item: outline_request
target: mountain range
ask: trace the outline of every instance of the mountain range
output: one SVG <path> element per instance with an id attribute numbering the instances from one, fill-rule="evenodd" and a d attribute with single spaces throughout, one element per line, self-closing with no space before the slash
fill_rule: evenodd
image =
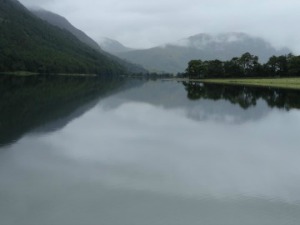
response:
<path id="1" fill-rule="evenodd" d="M 141 65 L 150 71 L 155 72 L 167 72 L 171 73 L 184 72 L 189 61 L 193 59 L 210 60 L 218 59 L 221 60 L 229 60 L 234 57 L 238 57 L 247 52 L 258 56 L 261 62 L 266 62 L 272 55 L 284 55 L 291 52 L 288 48 L 278 49 L 274 47 L 267 41 L 261 38 L 251 36 L 244 33 L 232 32 L 230 33 L 223 33 L 215 35 L 203 33 L 199 34 L 180 40 L 176 42 L 163 45 L 148 49 L 123 51 L 124 45 L 121 49 L 122 51 L 110 51 L 114 54 L 121 58 Z"/>
<path id="2" fill-rule="evenodd" d="M 121 74 L 130 73 L 146 73 L 146 69 L 151 72 L 164 72 L 173 73 L 184 72 L 189 61 L 193 59 L 210 60 L 216 59 L 223 60 L 230 60 L 231 58 L 239 56 L 246 52 L 259 56 L 261 62 L 265 62 L 273 55 L 284 55 L 290 53 L 290 49 L 276 49 L 268 42 L 261 38 L 251 36 L 247 34 L 234 32 L 215 35 L 203 33 L 180 40 L 176 42 L 163 45 L 147 49 L 134 49 L 126 47 L 119 42 L 108 38 L 102 38 L 96 42 L 82 31 L 73 26 L 68 20 L 61 16 L 54 13 L 43 10 L 28 10 L 16 0 L 0 0 L 0 71 L 21 71 L 65 73 Z"/>

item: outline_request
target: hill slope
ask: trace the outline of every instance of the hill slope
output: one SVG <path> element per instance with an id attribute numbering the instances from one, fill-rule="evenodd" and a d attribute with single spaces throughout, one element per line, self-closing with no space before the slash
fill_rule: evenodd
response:
<path id="1" fill-rule="evenodd" d="M 270 56 L 275 55 L 287 54 L 291 51 L 287 49 L 277 50 L 266 41 L 260 38 L 252 37 L 243 33 L 224 33 L 219 35 L 199 34 L 179 41 L 175 43 L 168 44 L 166 45 L 144 50 L 140 50 L 118 53 L 118 56 L 127 60 L 140 64 L 150 71 L 155 71 L 159 72 L 162 71 L 175 73 L 178 72 L 183 72 L 187 66 L 188 62 L 193 59 L 211 60 L 215 59 L 224 60 L 228 60 L 234 57 L 239 56 L 246 52 L 259 56 L 261 62 L 265 62 Z"/>
<path id="2" fill-rule="evenodd" d="M 57 14 L 53 13 L 49 11 L 43 10 L 30 10 L 32 13 L 41 19 L 46 21 L 49 23 L 62 29 L 64 29 L 70 32 L 75 36 L 81 41 L 86 44 L 92 48 L 96 49 L 101 50 L 101 49 L 97 43 L 95 41 L 82 31 L 73 26 L 67 19 Z"/>
<path id="3" fill-rule="evenodd" d="M 31 12 L 41 19 L 53 25 L 70 32 L 82 42 L 114 61 L 117 62 L 128 70 L 129 72 L 134 73 L 146 73 L 147 71 L 143 68 L 141 66 L 130 63 L 115 56 L 107 52 L 106 53 L 107 49 L 103 48 L 103 51 L 101 48 L 96 42 L 82 31 L 73 26 L 67 19 L 57 14 L 44 10 L 31 10 Z M 129 48 L 123 47 L 127 50 L 129 50 Z M 117 47 L 121 48 L 120 46 Z"/>
<path id="4" fill-rule="evenodd" d="M 117 62 L 100 53 L 78 40 L 75 36 L 68 32 L 39 19 L 30 12 L 21 4 L 15 0 L 0 0 L 0 71 L 18 71 L 23 70 L 35 72 L 52 73 L 84 73 L 107 74 L 115 75 L 126 72 L 126 69 Z"/>

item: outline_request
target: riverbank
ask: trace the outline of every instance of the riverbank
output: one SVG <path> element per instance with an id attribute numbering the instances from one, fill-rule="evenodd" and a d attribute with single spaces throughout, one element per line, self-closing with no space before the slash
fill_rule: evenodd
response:
<path id="1" fill-rule="evenodd" d="M 194 79 L 184 78 L 175 79 L 178 81 L 192 82 L 213 83 L 225 84 L 234 85 L 249 85 L 253 86 L 272 87 L 281 88 L 296 89 L 300 90 L 300 78 L 235 78 L 217 79 L 219 78 L 211 79 Z"/>

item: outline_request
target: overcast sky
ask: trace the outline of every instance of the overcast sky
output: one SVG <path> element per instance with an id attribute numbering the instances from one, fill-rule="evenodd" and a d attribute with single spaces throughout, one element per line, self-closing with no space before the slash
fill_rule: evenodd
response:
<path id="1" fill-rule="evenodd" d="M 108 37 L 117 40 L 130 47 L 142 48 L 154 46 L 178 40 L 196 34 L 206 32 L 212 33 L 229 32 L 245 32 L 255 36 L 263 37 L 268 40 L 277 47 L 287 46 L 294 50 L 296 53 L 300 53 L 300 31 L 297 24 L 300 20 L 300 0 L 294 0 L 186 0 L 84 0 L 19 0 L 27 6 L 37 6 L 59 14 L 65 17 L 74 25 L 96 40 L 102 37 Z"/>

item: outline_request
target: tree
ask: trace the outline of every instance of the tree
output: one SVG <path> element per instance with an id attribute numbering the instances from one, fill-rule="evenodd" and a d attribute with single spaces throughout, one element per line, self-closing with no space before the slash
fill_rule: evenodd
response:
<path id="1" fill-rule="evenodd" d="M 242 68 L 239 63 L 239 58 L 235 57 L 230 60 L 231 61 L 226 61 L 224 64 L 224 72 L 226 77 L 240 77 L 244 75 L 244 72 Z"/>
<path id="2" fill-rule="evenodd" d="M 239 58 L 239 62 L 241 67 L 243 71 L 245 76 L 252 76 L 257 74 L 257 72 L 256 72 L 259 66 L 258 60 L 258 56 L 251 55 L 248 51 L 247 53 L 245 53 Z"/>
<path id="3" fill-rule="evenodd" d="M 300 76 L 300 56 L 290 56 L 288 59 L 288 75 L 291 76 Z"/>
<path id="4" fill-rule="evenodd" d="M 198 78 L 203 77 L 204 73 L 204 71 L 203 62 L 201 60 L 191 60 L 188 64 L 188 68 L 186 70 L 187 75 L 188 73 L 189 78 Z"/>
<path id="5" fill-rule="evenodd" d="M 223 62 L 219 60 L 214 60 L 210 61 L 205 61 L 204 64 L 204 76 L 207 77 L 223 77 L 224 75 L 224 71 Z"/>
<path id="6" fill-rule="evenodd" d="M 269 60 L 265 65 L 266 70 L 267 70 L 266 72 L 272 76 L 276 75 L 277 76 L 281 76 L 279 77 L 286 76 L 288 73 L 288 63 L 287 56 L 271 56 Z"/>

